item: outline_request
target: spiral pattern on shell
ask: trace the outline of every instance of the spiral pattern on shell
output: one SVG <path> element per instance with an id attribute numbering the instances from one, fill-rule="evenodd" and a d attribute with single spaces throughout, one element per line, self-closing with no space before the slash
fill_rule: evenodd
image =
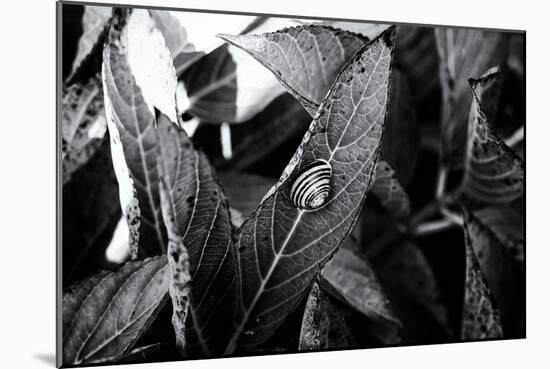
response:
<path id="1" fill-rule="evenodd" d="M 292 184 L 290 191 L 290 195 L 293 202 L 296 207 L 307 210 L 312 210 L 317 209 L 324 205 L 329 195 L 330 189 L 330 182 L 332 171 L 330 164 L 324 160 L 317 160 L 307 165 L 299 171 Z"/>

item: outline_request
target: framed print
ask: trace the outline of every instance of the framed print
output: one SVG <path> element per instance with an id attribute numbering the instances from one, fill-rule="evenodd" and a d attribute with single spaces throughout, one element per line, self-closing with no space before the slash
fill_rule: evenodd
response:
<path id="1" fill-rule="evenodd" d="M 62 1 L 58 3 L 58 213 L 59 221 L 57 362 L 65 367 L 186 360 L 490 340 L 525 338 L 525 32 L 336 19 L 315 19 L 310 16 L 237 13 Z"/>

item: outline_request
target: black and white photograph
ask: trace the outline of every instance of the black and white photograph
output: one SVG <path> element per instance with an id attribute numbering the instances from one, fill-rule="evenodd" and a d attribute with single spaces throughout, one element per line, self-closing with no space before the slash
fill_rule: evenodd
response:
<path id="1" fill-rule="evenodd" d="M 482 28 L 313 17 L 317 14 L 280 15 L 57 1 L 57 127 L 57 182 L 57 366 L 68 367 L 144 363 L 345 350 L 388 348 L 390 354 L 395 347 L 518 339 L 526 338 L 526 31 L 517 29 Z"/>

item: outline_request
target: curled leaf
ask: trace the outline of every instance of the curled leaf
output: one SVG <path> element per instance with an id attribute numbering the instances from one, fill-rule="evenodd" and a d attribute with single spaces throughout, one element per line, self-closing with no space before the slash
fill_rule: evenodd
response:
<path id="1" fill-rule="evenodd" d="M 467 200 L 483 204 L 507 204 L 521 197 L 524 190 L 524 164 L 520 157 L 493 133 L 490 123 L 481 105 L 481 98 L 483 91 L 497 76 L 498 72 L 490 71 L 479 79 L 470 79 L 469 81 L 473 95 L 473 99 L 468 132 L 468 142 L 466 156 L 464 177 L 461 189 L 462 194 Z"/>

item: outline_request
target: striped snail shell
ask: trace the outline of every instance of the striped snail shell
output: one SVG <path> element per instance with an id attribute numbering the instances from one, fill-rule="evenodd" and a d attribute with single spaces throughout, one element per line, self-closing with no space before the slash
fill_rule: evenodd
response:
<path id="1" fill-rule="evenodd" d="M 330 182 L 332 171 L 330 164 L 324 160 L 317 160 L 310 163 L 300 170 L 295 177 L 290 190 L 290 195 L 293 202 L 296 207 L 307 210 L 312 210 L 317 209 L 323 206 L 329 194 L 330 188 Z"/>

